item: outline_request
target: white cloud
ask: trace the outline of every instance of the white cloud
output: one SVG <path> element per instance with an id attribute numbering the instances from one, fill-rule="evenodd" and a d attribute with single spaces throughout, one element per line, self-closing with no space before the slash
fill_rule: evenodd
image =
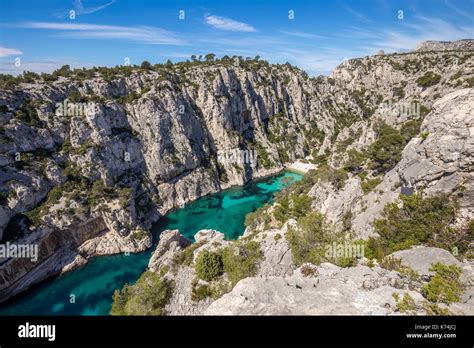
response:
<path id="1" fill-rule="evenodd" d="M 209 25 L 215 28 L 223 30 L 243 32 L 256 32 L 256 29 L 250 25 L 245 23 L 236 21 L 228 18 L 211 15 L 205 16 L 205 22 Z"/>
<path id="2" fill-rule="evenodd" d="M 137 27 L 130 27 L 92 24 L 43 22 L 27 22 L 20 24 L 20 27 L 61 31 L 61 36 L 65 36 L 73 38 L 108 39 L 127 40 L 150 44 L 179 45 L 185 42 L 173 33 L 160 28 L 143 26 Z"/>
<path id="3" fill-rule="evenodd" d="M 1 47 L 0 45 L 0 58 L 2 57 L 6 57 L 14 55 L 19 55 L 23 54 L 23 52 L 19 50 L 13 48 Z"/>
<path id="4" fill-rule="evenodd" d="M 96 12 L 106 8 L 107 7 L 116 2 L 115 1 L 115 0 L 110 1 L 110 2 L 100 6 L 94 7 L 84 8 L 81 0 L 75 0 L 74 3 L 76 14 L 80 15 L 84 14 L 88 14 Z"/>
<path id="5" fill-rule="evenodd" d="M 316 39 L 325 38 L 322 36 L 314 34 L 298 31 L 280 31 L 281 33 L 292 36 L 304 38 L 312 39 Z"/>

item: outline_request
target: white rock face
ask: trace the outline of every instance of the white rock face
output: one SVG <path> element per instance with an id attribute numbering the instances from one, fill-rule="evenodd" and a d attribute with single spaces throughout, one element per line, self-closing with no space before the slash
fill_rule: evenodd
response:
<path id="1" fill-rule="evenodd" d="M 418 302 L 422 301 L 421 295 L 413 291 L 403 289 L 404 281 L 396 272 L 392 273 L 379 268 L 371 269 L 365 266 L 359 266 L 345 269 L 329 264 L 321 264 L 316 270 L 315 276 L 304 277 L 299 268 L 291 277 L 246 278 L 238 283 L 231 292 L 211 304 L 205 312 L 206 315 L 385 315 L 394 313 L 396 306 L 395 301 L 392 295 L 395 291 L 401 295 L 408 293 Z"/>
<path id="2" fill-rule="evenodd" d="M 433 110 L 426 116 L 421 126 L 421 134 L 427 134 L 426 140 L 419 136 L 412 139 L 403 150 L 401 160 L 396 167 L 386 174 L 382 183 L 378 185 L 377 190 L 370 193 L 358 202 L 353 210 L 356 214 L 353 220 L 353 228 L 361 237 L 368 237 L 373 231 L 371 223 L 379 215 L 386 203 L 394 202 L 398 198 L 401 184 L 411 182 L 416 188 L 424 190 L 427 195 L 452 194 L 462 190 L 462 194 L 459 200 L 461 209 L 459 214 L 464 222 L 474 218 L 474 171 L 472 170 L 474 162 L 474 88 L 469 88 L 450 93 L 433 104 Z M 362 206 L 368 207 L 362 212 Z"/>
<path id="3" fill-rule="evenodd" d="M 443 264 L 461 266 L 462 264 L 449 252 L 443 249 L 428 247 L 415 247 L 411 249 L 398 251 L 390 255 L 395 258 L 401 259 L 402 265 L 407 266 L 416 271 L 422 276 L 429 276 L 435 273 L 429 270 L 433 264 L 438 262 Z"/>

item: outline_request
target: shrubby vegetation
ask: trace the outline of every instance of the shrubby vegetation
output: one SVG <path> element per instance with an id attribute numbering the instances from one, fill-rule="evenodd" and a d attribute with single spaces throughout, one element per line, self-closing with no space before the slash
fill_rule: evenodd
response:
<path id="1" fill-rule="evenodd" d="M 418 134 L 421 124 L 421 120 L 411 120 L 403 124 L 400 131 L 382 122 L 374 128 L 377 134 L 377 140 L 369 146 L 364 153 L 354 150 L 347 151 L 349 157 L 344 166 L 345 169 L 354 173 L 359 173 L 366 164 L 370 170 L 383 173 L 387 172 L 393 168 L 400 161 L 402 152 L 406 145 L 414 136 Z"/>
<path id="2" fill-rule="evenodd" d="M 184 265 L 189 266 L 192 264 L 193 260 L 193 254 L 195 250 L 203 245 L 205 243 L 202 241 L 200 242 L 196 242 L 188 246 L 181 252 L 175 255 L 175 257 L 173 261 L 178 265 Z"/>
<path id="3" fill-rule="evenodd" d="M 197 277 L 210 283 L 206 284 L 199 284 L 198 278 L 194 280 L 192 286 L 192 296 L 194 301 L 198 301 L 208 297 L 218 298 L 224 293 L 230 291 L 235 284 L 240 280 L 244 278 L 254 276 L 257 271 L 258 264 L 262 256 L 259 243 L 255 241 L 248 241 L 243 239 L 234 242 L 230 245 L 221 250 L 213 252 L 206 250 L 202 251 L 197 257 L 194 266 Z M 174 261 L 179 265 L 183 264 L 187 265 L 191 265 L 194 251 L 203 244 L 202 242 L 190 245 L 175 257 Z M 225 274 L 226 278 L 220 277 Z"/>
<path id="4" fill-rule="evenodd" d="M 80 169 L 77 165 L 72 162 L 68 162 L 63 171 L 63 175 L 67 180 L 61 185 L 52 188 L 49 192 L 46 199 L 33 209 L 24 214 L 28 219 L 29 226 L 38 226 L 42 223 L 42 218 L 49 212 L 51 207 L 59 202 L 63 196 L 67 200 L 72 200 L 81 204 L 81 209 L 89 210 L 96 207 L 103 208 L 101 204 L 114 199 L 118 199 L 122 207 L 126 207 L 133 195 L 133 189 L 128 187 L 106 186 L 101 179 L 92 182 L 87 178 L 82 176 Z M 73 209 L 70 213 L 74 214 L 76 213 Z"/>
<path id="5" fill-rule="evenodd" d="M 361 183 L 362 191 L 363 189 L 364 194 L 368 194 L 370 192 L 378 185 L 382 182 L 382 179 L 380 178 L 376 178 L 372 179 L 369 179 Z"/>
<path id="6" fill-rule="evenodd" d="M 278 196 L 277 203 L 274 207 L 273 215 L 276 219 L 282 223 L 286 221 L 290 218 L 299 218 L 305 216 L 311 209 L 312 198 L 304 194 L 289 194 L 285 192 Z"/>
<path id="7" fill-rule="evenodd" d="M 113 302 L 111 310 L 111 315 L 166 315 L 165 308 L 172 294 L 173 284 L 169 281 L 150 271 L 145 271 L 134 285 L 126 285 L 120 290 L 115 290 L 113 297 Z"/>
<path id="8" fill-rule="evenodd" d="M 38 114 L 36 110 L 37 104 L 39 102 L 35 102 L 28 99 L 25 99 L 20 107 L 16 110 L 15 114 L 15 118 L 22 122 L 27 124 L 31 126 L 38 126 L 41 124 L 41 120 L 39 119 Z"/>
<path id="9" fill-rule="evenodd" d="M 429 282 L 424 285 L 422 292 L 424 297 L 430 301 L 436 303 L 442 303 L 449 304 L 455 302 L 459 302 L 463 289 L 462 285 L 459 278 L 462 272 L 462 271 L 457 265 L 445 265 L 441 263 L 436 263 L 429 270 L 435 272 L 435 275 L 431 277 Z"/>
<path id="10" fill-rule="evenodd" d="M 424 309 L 428 315 L 449 315 L 450 313 L 448 309 L 440 306 L 440 304 L 448 305 L 455 302 L 459 302 L 464 289 L 460 281 L 460 276 L 462 272 L 461 268 L 455 265 L 447 265 L 440 263 L 436 263 L 429 269 L 435 273 L 428 282 L 423 285 L 421 292 L 427 301 L 422 302 L 421 306 L 417 306 L 414 299 L 406 292 L 402 299 L 398 293 L 394 293 L 393 296 L 396 302 L 397 310 L 402 313 L 415 314 L 418 309 Z M 421 286 L 420 278 L 418 277 L 411 279 L 416 282 Z M 402 274 L 403 269 L 395 269 Z"/>
<path id="11" fill-rule="evenodd" d="M 205 250 L 199 254 L 195 262 L 195 270 L 198 277 L 206 281 L 210 281 L 223 274 L 223 263 L 221 255 L 217 253 Z"/>
<path id="12" fill-rule="evenodd" d="M 259 208 L 254 212 L 248 213 L 245 218 L 244 225 L 247 227 L 259 225 L 260 224 L 264 222 L 266 226 L 271 220 L 271 217 L 267 212 L 270 206 L 266 203 L 265 205 Z"/>
<path id="13" fill-rule="evenodd" d="M 240 280 L 244 278 L 250 277 L 255 275 L 257 271 L 258 263 L 261 260 L 262 254 L 259 243 L 255 241 L 243 242 L 245 241 L 236 241 L 233 245 L 226 247 L 222 252 L 222 257 L 223 267 L 226 274 L 232 285 L 233 286 Z"/>
<path id="14" fill-rule="evenodd" d="M 305 263 L 311 263 L 317 265 L 325 261 L 331 261 L 342 266 L 350 266 L 352 261 L 341 258 L 335 258 L 329 259 L 326 255 L 326 247 L 334 242 L 338 243 L 343 241 L 344 237 L 342 233 L 336 233 L 333 227 L 326 222 L 325 218 L 322 214 L 315 212 L 309 212 L 308 214 L 298 219 L 298 228 L 290 228 L 286 234 L 286 238 L 289 244 L 292 254 L 294 263 L 299 266 Z"/>
<path id="15" fill-rule="evenodd" d="M 428 72 L 416 80 L 416 83 L 421 87 L 427 87 L 432 86 L 438 84 L 441 79 L 441 76 L 432 72 Z"/>
<path id="16" fill-rule="evenodd" d="M 192 301 L 200 301 L 210 297 L 214 299 L 218 299 L 224 294 L 231 290 L 230 283 L 223 281 L 219 281 L 207 284 L 200 284 L 196 277 L 191 284 L 192 288 L 191 297 Z"/>
<path id="17" fill-rule="evenodd" d="M 417 194 L 410 196 L 400 196 L 404 206 L 400 207 L 395 203 L 387 204 L 384 209 L 381 218 L 374 221 L 374 227 L 379 236 L 378 238 L 371 237 L 368 242 L 368 257 L 374 257 L 380 260 L 385 256 L 395 251 L 409 248 L 413 245 L 425 244 L 430 246 L 439 247 L 451 251 L 453 247 L 457 247 L 460 252 L 465 252 L 472 237 L 468 231 L 465 231 L 460 234 L 453 230 L 450 226 L 454 219 L 457 208 L 457 203 L 445 196 L 440 196 L 423 198 L 421 194 Z"/>
<path id="18" fill-rule="evenodd" d="M 413 298 L 407 293 L 404 294 L 402 299 L 400 299 L 400 297 L 398 293 L 393 293 L 392 295 L 396 302 L 396 306 L 399 312 L 403 313 L 407 313 L 409 314 L 414 312 L 416 308 L 415 302 Z"/>

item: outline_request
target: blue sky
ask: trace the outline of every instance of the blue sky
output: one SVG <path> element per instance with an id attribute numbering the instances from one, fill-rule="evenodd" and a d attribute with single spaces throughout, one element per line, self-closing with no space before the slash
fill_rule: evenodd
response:
<path id="1" fill-rule="evenodd" d="M 426 40 L 454 40 L 474 37 L 474 0 L 278 0 L 268 1 L 255 0 L 221 1 L 201 0 L 31 0 L 1 0 L 0 5 L 0 72 L 17 74 L 23 71 L 49 72 L 64 64 L 74 67 L 109 66 L 121 65 L 127 57 L 134 65 L 148 59 L 151 63 L 187 60 L 192 54 L 203 55 L 211 52 L 219 55 L 259 56 L 274 63 L 289 62 L 305 70 L 311 75 L 327 74 L 344 59 L 371 55 L 382 49 L 387 52 L 412 50 L 420 42 Z M 15 67 L 15 58 L 21 58 L 21 66 Z M 68 15 L 71 10 L 76 11 L 74 20 Z M 184 11 L 184 19 L 179 19 L 180 11 Z M 294 18 L 290 20 L 289 11 L 293 11 Z"/>

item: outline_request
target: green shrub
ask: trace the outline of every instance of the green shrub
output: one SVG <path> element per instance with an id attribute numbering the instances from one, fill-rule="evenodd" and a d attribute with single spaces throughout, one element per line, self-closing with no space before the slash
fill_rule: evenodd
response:
<path id="1" fill-rule="evenodd" d="M 389 270 L 399 270 L 401 266 L 401 259 L 393 257 L 394 256 L 387 256 L 382 259 L 380 263 L 380 267 Z"/>
<path id="2" fill-rule="evenodd" d="M 423 105 L 421 105 L 420 108 L 420 113 L 422 117 L 423 117 L 429 113 L 432 110 L 428 108 Z"/>
<path id="3" fill-rule="evenodd" d="M 439 315 L 446 316 L 451 314 L 447 308 L 443 308 L 438 305 L 435 303 L 426 302 L 423 304 L 423 308 L 425 309 L 427 315 Z"/>
<path id="4" fill-rule="evenodd" d="M 395 97 L 402 98 L 405 96 L 405 92 L 403 87 L 394 87 L 393 90 L 393 94 Z"/>
<path id="5" fill-rule="evenodd" d="M 63 188 L 60 186 L 56 186 L 51 189 L 48 193 L 47 198 L 39 205 L 33 209 L 29 211 L 24 214 L 29 220 L 30 224 L 34 226 L 39 226 L 41 223 L 43 215 L 44 217 L 48 212 L 49 208 L 53 205 L 58 203 L 63 194 Z"/>
<path id="6" fill-rule="evenodd" d="M 344 169 L 350 172 L 354 173 L 358 173 L 362 171 L 363 170 L 363 166 L 367 160 L 367 158 L 368 158 L 366 154 L 353 149 L 349 149 L 351 150 L 347 151 L 348 158 L 344 165 Z"/>
<path id="7" fill-rule="evenodd" d="M 405 143 L 407 143 L 415 136 L 420 132 L 420 128 L 422 123 L 422 119 L 419 119 L 415 120 L 410 120 L 404 123 L 401 128 L 400 130 L 400 134 L 405 138 Z"/>
<path id="8" fill-rule="evenodd" d="M 120 189 L 118 193 L 119 201 L 119 202 L 122 208 L 124 208 L 129 204 L 130 200 L 132 197 L 133 189 L 127 187 Z"/>
<path id="9" fill-rule="evenodd" d="M 238 241 L 235 245 L 224 248 L 222 255 L 222 259 L 224 270 L 233 286 L 241 279 L 253 276 L 256 274 L 259 261 L 261 260 L 262 254 L 259 243 L 255 241 L 251 241 L 244 244 Z"/>
<path id="10" fill-rule="evenodd" d="M 377 138 L 375 142 L 370 145 L 364 153 L 352 149 L 348 151 L 348 158 L 344 165 L 345 170 L 355 173 L 360 173 L 363 169 L 364 164 L 368 161 L 369 168 L 378 172 L 386 172 L 390 170 L 400 161 L 402 152 L 407 143 L 419 132 L 422 120 L 411 120 L 404 123 L 401 128 L 400 131 L 384 123 L 376 125 L 375 130 L 377 134 Z"/>
<path id="11" fill-rule="evenodd" d="M 419 194 L 410 196 L 400 195 L 403 205 L 400 209 L 396 203 L 387 204 L 384 208 L 381 219 L 374 220 L 373 225 L 380 238 L 370 238 L 368 242 L 369 249 L 373 249 L 375 254 L 378 259 L 395 251 L 409 248 L 413 245 L 426 244 L 451 250 L 453 243 L 460 243 L 452 239 L 453 231 L 448 227 L 454 218 L 457 207 L 456 202 L 450 200 L 444 196 L 440 196 L 424 198 Z"/>
<path id="12" fill-rule="evenodd" d="M 263 167 L 267 169 L 273 166 L 273 163 L 269 157 L 268 153 L 264 147 L 261 144 L 257 144 L 256 147 L 257 154 L 259 163 L 261 163 Z"/>
<path id="13" fill-rule="evenodd" d="M 81 175 L 81 171 L 79 167 L 74 163 L 72 162 L 68 162 L 63 172 L 63 175 L 67 177 L 68 179 L 73 181 L 78 179 Z"/>
<path id="14" fill-rule="evenodd" d="M 291 194 L 283 193 L 277 196 L 276 201 L 277 204 L 274 205 L 273 215 L 275 219 L 283 223 L 284 222 L 291 218 L 297 218 L 305 216 L 311 209 L 312 198 L 305 194 Z"/>
<path id="15" fill-rule="evenodd" d="M 406 292 L 401 300 L 396 292 L 392 294 L 396 302 L 397 309 L 402 313 L 410 313 L 414 311 L 415 311 L 416 307 L 415 300 L 407 293 Z"/>
<path id="16" fill-rule="evenodd" d="M 195 265 L 195 270 L 198 277 L 206 281 L 210 281 L 219 276 L 223 273 L 223 263 L 221 255 L 216 253 L 205 250 L 199 254 L 196 260 Z"/>
<path id="17" fill-rule="evenodd" d="M 328 182 L 332 185 L 338 189 L 343 188 L 348 177 L 347 172 L 343 169 L 335 169 L 330 166 L 326 164 L 327 165 L 322 165 L 317 169 L 314 174 L 317 181 Z"/>
<path id="18" fill-rule="evenodd" d="M 399 131 L 384 123 L 385 124 L 380 125 L 376 131 L 378 135 L 377 140 L 369 146 L 368 151 L 370 162 L 370 168 L 379 172 L 386 172 L 392 169 L 401 159 L 401 153 L 406 144 L 405 138 L 401 135 Z"/>
<path id="19" fill-rule="evenodd" d="M 345 268 L 349 267 L 353 267 L 357 265 L 357 258 L 355 257 L 338 257 L 333 261 L 337 266 Z"/>
<path id="20" fill-rule="evenodd" d="M 445 265 L 441 263 L 436 263 L 429 269 L 435 273 L 435 275 L 431 277 L 430 281 L 424 285 L 422 292 L 424 297 L 430 301 L 436 303 L 442 303 L 449 304 L 454 302 L 458 302 L 463 291 L 462 285 L 459 279 L 462 271 L 457 265 Z"/>
<path id="21" fill-rule="evenodd" d="M 375 178 L 362 182 L 361 185 L 362 189 L 364 193 L 364 194 L 368 194 L 370 192 L 378 185 L 382 182 L 382 179 L 380 178 Z"/>
<path id="22" fill-rule="evenodd" d="M 436 84 L 438 84 L 441 79 L 441 76 L 432 72 L 428 72 L 416 80 L 416 83 L 421 87 L 427 87 L 432 86 Z"/>
<path id="23" fill-rule="evenodd" d="M 200 301 L 212 296 L 213 292 L 210 286 L 206 284 L 200 285 L 196 282 L 193 282 L 192 287 L 191 299 L 196 302 Z"/>
<path id="24" fill-rule="evenodd" d="M 162 315 L 166 314 L 164 309 L 172 294 L 173 284 L 169 281 L 150 271 L 145 271 L 134 285 L 125 285 L 123 289 L 114 291 L 111 313 L 113 315 Z"/>
<path id="25" fill-rule="evenodd" d="M 258 225 L 262 223 L 266 224 L 270 222 L 271 218 L 267 211 L 270 205 L 266 204 L 262 207 L 258 208 L 255 212 L 249 213 L 246 215 L 244 223 L 246 227 L 249 227 Z"/>
<path id="26" fill-rule="evenodd" d="M 470 87 L 474 87 L 474 77 L 469 77 L 471 78 L 467 78 L 465 81 L 467 82 L 469 88 Z"/>
<path id="27" fill-rule="evenodd" d="M 201 241 L 202 242 L 197 242 L 192 244 L 188 246 L 182 251 L 180 253 L 176 254 L 173 261 L 178 265 L 184 265 L 189 266 L 192 264 L 194 251 L 200 247 L 205 243 Z"/>
<path id="28" fill-rule="evenodd" d="M 15 116 L 18 120 L 31 126 L 39 126 L 41 123 L 41 121 L 36 110 L 36 103 L 32 101 L 29 99 L 25 99 L 23 103 L 21 105 L 16 111 Z"/>
<path id="29" fill-rule="evenodd" d="M 326 224 L 325 218 L 322 214 L 315 212 L 311 212 L 298 220 L 298 224 L 299 228 L 295 228 L 289 229 L 285 236 L 289 244 L 295 265 L 299 266 L 305 263 L 310 263 L 318 265 L 325 260 L 326 246 L 337 240 L 339 236 L 338 237 L 327 223 Z"/>
<path id="30" fill-rule="evenodd" d="M 403 276 L 414 282 L 420 282 L 421 279 L 419 274 L 418 273 L 418 272 L 407 266 L 401 266 L 397 271 Z"/>

